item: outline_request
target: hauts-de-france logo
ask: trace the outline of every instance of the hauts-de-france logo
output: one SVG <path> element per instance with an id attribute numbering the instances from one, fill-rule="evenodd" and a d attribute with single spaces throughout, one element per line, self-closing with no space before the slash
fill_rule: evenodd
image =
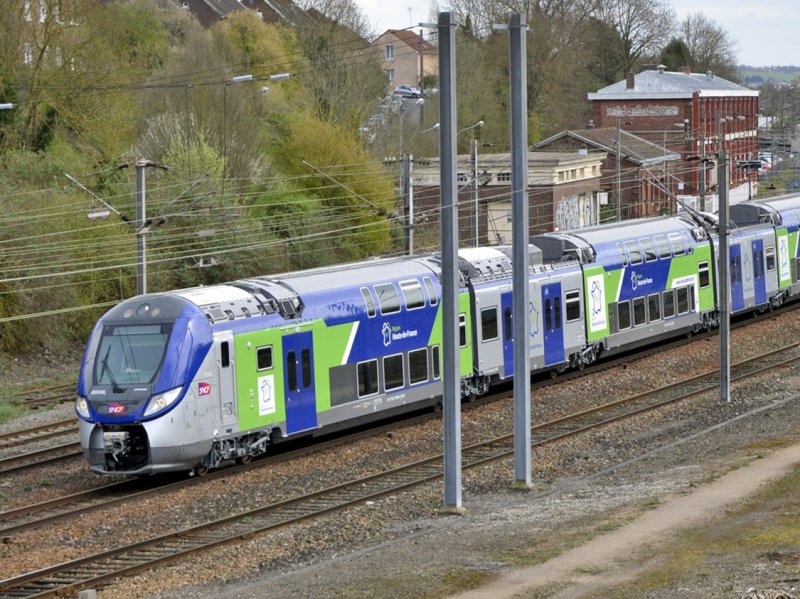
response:
<path id="1" fill-rule="evenodd" d="M 589 291 L 589 326 L 591 332 L 596 332 L 605 331 L 608 326 L 606 314 L 606 306 L 604 278 L 603 274 L 588 277 L 586 286 Z"/>
<path id="2" fill-rule="evenodd" d="M 383 344 L 385 347 L 389 347 L 393 341 L 401 341 L 405 339 L 415 337 L 418 335 L 418 331 L 414 329 L 410 329 L 402 330 L 401 326 L 397 325 L 392 325 L 386 321 L 382 326 L 381 331 L 383 339 Z"/>
<path id="3" fill-rule="evenodd" d="M 383 346 L 388 347 L 391 345 L 392 339 L 391 335 L 392 331 L 391 326 L 388 322 L 385 322 L 381 330 L 383 337 Z"/>
<path id="4" fill-rule="evenodd" d="M 640 274 L 635 271 L 632 271 L 631 276 L 631 287 L 633 292 L 637 291 L 640 286 L 652 285 L 653 279 Z"/>

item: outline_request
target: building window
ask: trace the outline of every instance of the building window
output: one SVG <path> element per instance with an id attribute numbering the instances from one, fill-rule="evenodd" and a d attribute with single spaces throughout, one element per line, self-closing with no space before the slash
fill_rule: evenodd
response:
<path id="1" fill-rule="evenodd" d="M 389 82 L 390 82 L 394 81 L 395 77 L 395 70 L 393 69 L 385 69 L 384 72 Z"/>
<path id="2" fill-rule="evenodd" d="M 511 173 L 509 172 L 501 172 L 497 174 L 497 179 L 496 179 L 498 183 L 503 182 L 510 182 L 511 180 Z"/>
<path id="3" fill-rule="evenodd" d="M 393 60 L 394 58 L 394 46 L 390 45 L 386 45 L 385 48 L 385 60 Z"/>
<path id="4" fill-rule="evenodd" d="M 23 44 L 23 60 L 26 65 L 31 65 L 33 62 L 33 48 L 31 43 L 27 42 Z"/>
<path id="5" fill-rule="evenodd" d="M 33 20 L 31 4 L 31 0 L 23 0 L 23 11 L 24 19 L 29 22 Z"/>

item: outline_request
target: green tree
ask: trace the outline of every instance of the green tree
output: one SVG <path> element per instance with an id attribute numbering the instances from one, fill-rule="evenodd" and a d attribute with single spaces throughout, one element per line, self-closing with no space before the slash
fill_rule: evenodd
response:
<path id="1" fill-rule="evenodd" d="M 685 42 L 681 39 L 673 38 L 665 47 L 662 51 L 659 59 L 661 64 L 665 65 L 668 71 L 676 71 L 682 67 L 692 67 L 693 63 L 691 52 Z"/>

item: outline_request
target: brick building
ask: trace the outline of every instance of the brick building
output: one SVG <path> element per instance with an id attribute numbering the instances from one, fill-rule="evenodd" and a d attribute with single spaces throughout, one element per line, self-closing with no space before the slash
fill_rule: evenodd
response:
<path id="1" fill-rule="evenodd" d="M 601 197 L 601 166 L 604 155 L 599 152 L 528 152 L 528 185 L 530 235 L 557 230 L 574 229 L 599 223 L 599 204 Z M 461 247 L 475 245 L 473 226 L 477 194 L 479 240 L 481 245 L 511 243 L 511 157 L 508 153 L 479 155 L 477 162 L 477 193 L 473 192 L 471 184 L 475 168 L 469 155 L 459 155 L 457 160 L 459 238 Z M 414 193 L 415 234 L 417 247 L 435 247 L 439 244 L 440 182 L 439 159 L 416 159 L 412 174 Z"/>
<path id="2" fill-rule="evenodd" d="M 716 165 L 714 161 L 703 162 L 702 157 L 714 158 L 719 148 L 720 138 L 732 166 L 729 170 L 730 202 L 734 203 L 746 199 L 754 188 L 749 170 L 736 167 L 739 163 L 758 158 L 758 92 L 715 76 L 710 72 L 703 74 L 691 73 L 686 70 L 671 72 L 660 66 L 656 69 L 628 75 L 627 79 L 587 95 L 592 104 L 593 123 L 599 128 L 620 127 L 682 156 L 683 164 L 677 175 L 685 182 L 685 195 L 699 196 L 701 164 L 706 164 L 706 196 L 712 196 L 716 189 Z"/>
<path id="3" fill-rule="evenodd" d="M 680 155 L 621 129 L 617 131 L 616 126 L 581 130 L 564 131 L 540 142 L 533 147 L 538 150 L 579 152 L 593 150 L 603 152 L 601 189 L 608 194 L 610 207 L 615 210 L 621 196 L 621 219 L 652 216 L 675 212 L 677 208 L 674 196 L 683 194 L 685 185 L 680 177 L 676 175 L 681 159 Z M 617 171 L 618 154 L 620 159 Z"/>
<path id="4" fill-rule="evenodd" d="M 394 30 L 390 29 L 383 33 L 370 44 L 380 55 L 382 68 L 387 77 L 387 87 L 389 92 L 393 91 L 395 87 L 402 84 L 415 86 L 423 88 L 423 77 L 438 74 L 438 53 L 435 46 L 413 31 L 407 30 Z"/>

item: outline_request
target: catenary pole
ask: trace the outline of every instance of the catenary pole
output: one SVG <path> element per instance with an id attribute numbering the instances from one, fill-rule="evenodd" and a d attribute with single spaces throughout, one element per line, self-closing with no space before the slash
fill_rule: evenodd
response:
<path id="1" fill-rule="evenodd" d="M 451 21 L 451 13 L 442 11 L 438 18 L 439 61 L 440 165 L 440 191 L 442 270 L 442 312 L 443 380 L 444 458 L 444 512 L 459 513 L 463 511 L 461 482 L 461 427 L 459 337 L 459 321 L 458 298 L 459 292 L 456 145 L 455 25 Z"/>
<path id="2" fill-rule="evenodd" d="M 730 352 L 729 348 L 730 326 L 730 254 L 728 240 L 729 217 L 728 212 L 728 163 L 723 141 L 722 115 L 718 112 L 718 176 L 719 206 L 719 280 L 720 346 L 720 400 L 726 403 L 730 401 Z"/>

